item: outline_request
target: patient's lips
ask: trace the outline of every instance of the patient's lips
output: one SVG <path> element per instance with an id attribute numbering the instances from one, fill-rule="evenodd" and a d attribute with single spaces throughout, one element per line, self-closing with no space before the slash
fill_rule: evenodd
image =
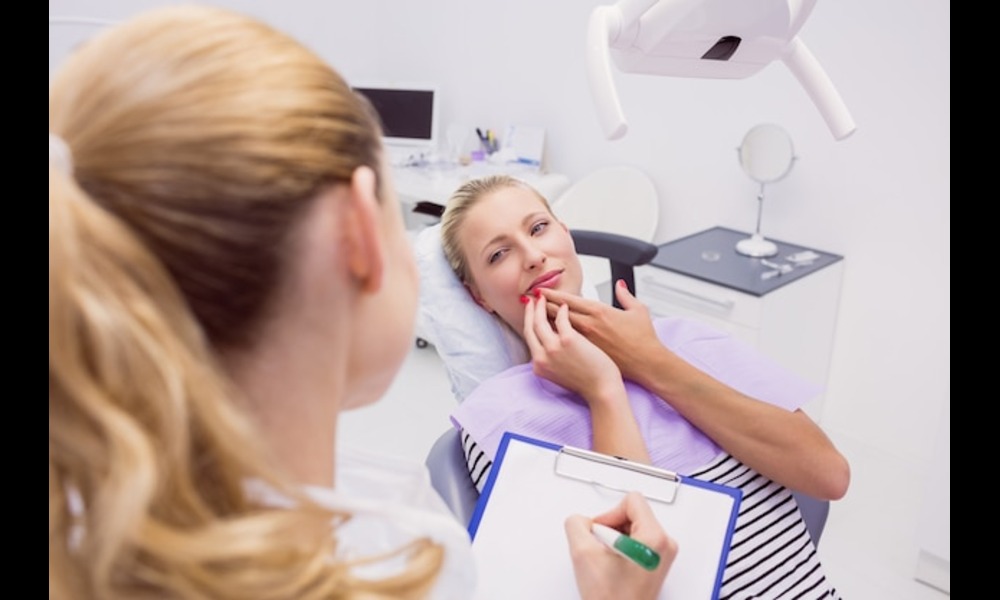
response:
<path id="1" fill-rule="evenodd" d="M 541 287 L 551 288 L 556 287 L 560 281 L 563 270 L 559 269 L 546 272 L 542 275 L 534 280 L 526 291 L 529 294 L 537 288 L 543 288 Z"/>

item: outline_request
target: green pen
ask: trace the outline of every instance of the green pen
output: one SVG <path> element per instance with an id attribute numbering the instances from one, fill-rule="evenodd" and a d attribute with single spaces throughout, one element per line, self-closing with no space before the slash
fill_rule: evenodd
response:
<path id="1" fill-rule="evenodd" d="M 610 527 L 594 522 L 591 529 L 597 538 L 607 546 L 613 550 L 631 560 L 643 568 L 650 571 L 655 570 L 661 560 L 659 554 L 647 546 L 624 534 Z"/>

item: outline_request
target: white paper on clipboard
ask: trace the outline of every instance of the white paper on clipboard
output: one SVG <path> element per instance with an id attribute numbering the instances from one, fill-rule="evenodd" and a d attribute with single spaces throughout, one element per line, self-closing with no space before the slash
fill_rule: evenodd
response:
<path id="1" fill-rule="evenodd" d="M 605 512 L 620 501 L 630 488 L 645 494 L 666 531 L 678 542 L 679 552 L 658 598 L 662 599 L 717 600 L 742 493 L 739 489 L 684 477 L 666 478 L 651 473 L 671 473 L 588 451 L 578 452 L 557 469 L 558 462 L 568 460 L 561 446 L 507 432 L 503 438 L 469 527 L 479 570 L 478 589 L 488 590 L 491 598 L 544 599 L 579 599 L 564 529 L 565 518 L 574 513 L 590 516 Z M 597 460 L 576 460 L 588 454 L 596 456 Z"/>

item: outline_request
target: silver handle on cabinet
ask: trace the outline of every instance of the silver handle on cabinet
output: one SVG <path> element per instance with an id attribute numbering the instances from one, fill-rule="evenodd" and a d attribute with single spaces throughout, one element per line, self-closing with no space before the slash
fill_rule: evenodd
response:
<path id="1" fill-rule="evenodd" d="M 736 302 L 730 299 L 720 300 L 702 295 L 697 293 L 665 284 L 648 277 L 643 277 L 641 280 L 643 284 L 662 291 L 679 295 L 689 300 L 708 305 L 713 308 L 720 311 L 727 312 L 731 311 Z"/>

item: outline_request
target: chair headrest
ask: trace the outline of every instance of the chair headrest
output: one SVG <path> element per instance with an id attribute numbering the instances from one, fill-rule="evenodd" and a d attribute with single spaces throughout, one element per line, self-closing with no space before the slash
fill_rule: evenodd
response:
<path id="1" fill-rule="evenodd" d="M 441 224 L 437 223 L 420 231 L 415 241 L 414 248 L 420 276 L 419 306 L 417 317 L 417 333 L 435 347 L 444 364 L 456 399 L 460 402 L 482 381 L 510 367 L 529 361 L 529 354 L 521 338 L 504 323 L 481 308 L 453 272 L 445 257 L 440 238 Z"/>

